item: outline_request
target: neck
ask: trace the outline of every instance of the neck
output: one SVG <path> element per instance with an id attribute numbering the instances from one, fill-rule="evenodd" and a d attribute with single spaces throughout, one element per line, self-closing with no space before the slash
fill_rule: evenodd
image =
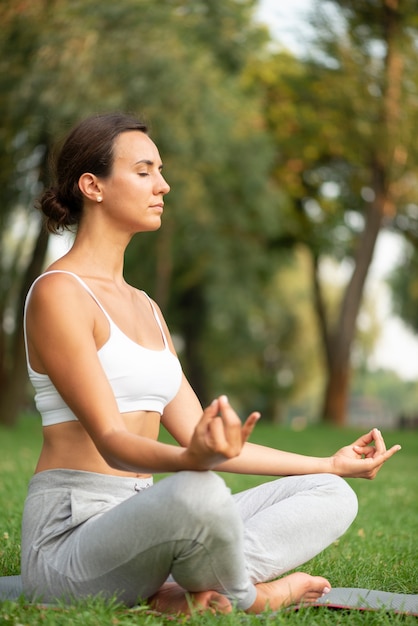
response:
<path id="1" fill-rule="evenodd" d="M 112 236 L 108 236 L 104 233 L 96 233 L 92 235 L 92 231 L 86 231 L 82 229 L 77 234 L 73 245 L 69 252 L 62 258 L 60 265 L 73 268 L 75 272 L 86 276 L 119 282 L 123 282 L 124 255 L 130 239 Z"/>

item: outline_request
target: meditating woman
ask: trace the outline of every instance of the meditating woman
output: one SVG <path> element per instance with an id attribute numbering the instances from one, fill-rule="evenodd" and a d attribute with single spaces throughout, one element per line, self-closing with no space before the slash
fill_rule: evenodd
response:
<path id="1" fill-rule="evenodd" d="M 383 463 L 399 449 L 398 445 L 388 450 L 377 428 L 326 459 L 289 453 L 247 442 L 260 414 L 252 412 L 243 424 L 225 396 L 217 397 L 204 411 L 184 375 L 161 311 L 148 295 L 126 283 L 123 274 L 124 252 L 134 234 L 159 230 L 169 186 L 163 176 L 161 158 L 143 123 L 125 114 L 112 113 L 88 118 L 71 131 L 57 159 L 54 186 L 44 191 L 39 203 L 50 231 L 76 227 L 74 246 L 34 282 L 26 299 L 25 334 L 29 375 L 36 392 L 36 404 L 43 422 L 43 448 L 27 494 L 22 527 L 22 577 L 25 596 L 47 602 L 92 596 L 115 597 L 129 607 L 144 599 L 157 610 L 175 613 L 189 611 L 192 605 L 227 612 L 233 606 L 251 613 L 314 600 L 331 589 L 328 579 L 299 572 L 285 575 L 324 549 L 348 529 L 357 512 L 357 498 L 343 477 L 373 478 Z M 217 471 L 282 477 L 247 491 L 232 495 Z M 180 445 L 168 445 L 157 441 L 161 422 Z M 153 474 L 171 473 L 154 484 Z"/>

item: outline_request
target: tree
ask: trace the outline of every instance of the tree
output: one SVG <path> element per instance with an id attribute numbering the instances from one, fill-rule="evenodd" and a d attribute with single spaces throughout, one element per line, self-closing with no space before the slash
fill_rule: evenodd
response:
<path id="1" fill-rule="evenodd" d="M 272 245 L 303 243 L 311 252 L 312 292 L 322 342 L 327 378 L 322 411 L 323 418 L 339 425 L 345 422 L 351 367 L 350 359 L 366 278 L 380 229 L 389 226 L 396 228 L 405 223 L 398 215 L 408 215 L 412 186 L 417 174 L 416 160 L 410 157 L 417 152 L 411 132 L 416 119 L 416 95 L 417 21 L 413 3 L 407 0 L 378 0 L 370 4 L 354 0 L 317 3 L 313 22 L 316 28 L 311 57 L 302 61 L 279 53 L 258 72 L 266 87 L 266 114 L 277 145 L 275 176 L 290 191 L 291 199 L 288 209 L 288 230 L 286 238 L 272 241 Z M 342 296 L 337 315 L 332 319 L 325 300 L 321 278 L 321 263 L 328 255 L 350 264 L 351 274 Z"/>

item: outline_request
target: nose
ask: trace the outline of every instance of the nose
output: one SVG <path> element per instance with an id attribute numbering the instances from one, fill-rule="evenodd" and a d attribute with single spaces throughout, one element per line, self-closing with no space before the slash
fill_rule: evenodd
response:
<path id="1" fill-rule="evenodd" d="M 161 193 L 164 195 L 170 192 L 170 187 L 168 183 L 166 181 L 162 174 L 160 174 L 159 187 L 159 193 Z"/>

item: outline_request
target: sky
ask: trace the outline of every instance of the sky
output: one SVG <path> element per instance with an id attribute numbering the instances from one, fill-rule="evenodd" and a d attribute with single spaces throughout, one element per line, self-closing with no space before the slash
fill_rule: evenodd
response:
<path id="1" fill-rule="evenodd" d="M 304 34 L 310 31 L 305 19 L 312 5 L 312 0 L 290 0 L 287 2 L 284 0 L 259 0 L 258 10 L 256 16 L 260 21 L 267 24 L 273 36 L 279 40 L 284 46 L 297 54 L 303 48 Z"/>
<path id="2" fill-rule="evenodd" d="M 418 380 L 418 337 L 407 329 L 401 320 L 393 315 L 390 290 L 385 283 L 384 279 L 402 257 L 403 243 L 400 237 L 392 233 L 382 232 L 378 239 L 374 256 L 366 286 L 367 294 L 376 298 L 378 314 L 382 329 L 381 336 L 378 341 L 370 362 L 371 366 L 376 368 L 381 367 L 394 370 L 405 380 Z M 306 23 L 306 17 L 312 7 L 312 0 L 259 0 L 259 6 L 256 16 L 258 20 L 268 25 L 271 33 L 283 46 L 295 54 L 302 52 L 304 43 L 306 39 L 305 35 L 309 33 L 309 27 Z"/>

